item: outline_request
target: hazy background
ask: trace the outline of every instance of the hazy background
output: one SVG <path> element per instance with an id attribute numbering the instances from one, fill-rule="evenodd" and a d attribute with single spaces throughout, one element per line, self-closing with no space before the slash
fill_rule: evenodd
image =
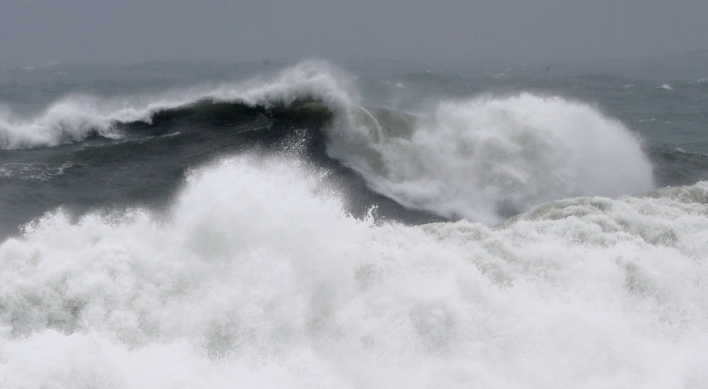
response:
<path id="1" fill-rule="evenodd" d="M 50 62 L 128 63 L 155 60 L 240 61 L 321 57 L 335 60 L 362 59 L 401 59 L 425 61 L 460 59 L 482 60 L 499 59 L 542 62 L 546 61 L 649 56 L 708 48 L 708 0 L 549 0 L 527 1 L 513 0 L 432 1 L 410 0 L 299 0 L 224 1 L 220 0 L 121 0 L 0 0 L 0 65 L 35 66 Z"/>

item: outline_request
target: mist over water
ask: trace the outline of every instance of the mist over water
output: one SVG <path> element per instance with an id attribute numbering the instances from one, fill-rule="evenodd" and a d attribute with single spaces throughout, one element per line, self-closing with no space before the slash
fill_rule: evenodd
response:
<path id="1" fill-rule="evenodd" d="M 451 66 L 429 69 L 401 64 L 352 64 L 349 72 L 327 63 L 309 61 L 277 69 L 247 66 L 220 69 L 153 64 L 154 77 L 140 67 L 100 76 L 59 68 L 27 76 L 24 95 L 14 94 L 6 81 L 0 85 L 4 108 L 0 117 L 0 199 L 4 239 L 0 245 L 0 385 L 9 388 L 320 387 L 324 388 L 429 387 L 550 388 L 701 388 L 708 385 L 708 294 L 706 290 L 708 239 L 707 139 L 702 138 L 705 83 L 699 80 L 635 78 L 582 71 L 550 74 L 550 70 L 525 67 L 468 72 Z M 75 83 L 53 96 L 42 95 L 32 86 L 55 82 L 61 76 Z M 134 80 L 132 85 L 113 86 L 117 79 Z M 179 84 L 185 73 L 195 82 Z"/>

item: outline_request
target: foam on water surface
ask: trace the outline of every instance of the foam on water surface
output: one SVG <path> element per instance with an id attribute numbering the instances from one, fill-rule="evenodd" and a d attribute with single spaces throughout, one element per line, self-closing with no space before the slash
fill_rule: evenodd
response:
<path id="1" fill-rule="evenodd" d="M 337 193 L 323 185 L 322 174 L 292 160 L 238 157 L 192 172 L 168 215 L 157 216 L 138 209 L 110 216 L 87 215 L 74 222 L 59 210 L 27 226 L 21 237 L 6 240 L 0 247 L 0 383 L 7 388 L 54 388 L 303 387 L 342 388 L 392 387 L 585 388 L 700 388 L 708 384 L 708 299 L 706 291 L 708 236 L 708 184 L 664 189 L 639 197 L 582 197 L 546 203 L 495 228 L 465 221 L 412 227 L 351 218 L 341 208 Z"/>

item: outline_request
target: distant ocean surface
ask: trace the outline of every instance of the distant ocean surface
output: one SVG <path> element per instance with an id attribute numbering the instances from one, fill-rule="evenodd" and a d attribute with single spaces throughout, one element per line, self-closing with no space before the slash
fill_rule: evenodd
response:
<path id="1" fill-rule="evenodd" d="M 708 53 L 691 53 L 681 56 L 586 65 L 477 64 L 453 62 L 425 65 L 397 61 L 219 64 L 49 65 L 0 71 L 0 388 L 708 388 L 708 213 L 708 103 Z"/>

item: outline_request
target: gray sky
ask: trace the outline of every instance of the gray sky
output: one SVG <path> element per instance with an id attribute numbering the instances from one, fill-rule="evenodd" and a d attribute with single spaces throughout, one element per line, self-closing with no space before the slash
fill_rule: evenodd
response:
<path id="1" fill-rule="evenodd" d="M 67 62 L 138 62 L 150 60 L 247 61 L 269 58 L 292 59 L 315 57 L 337 60 L 378 58 L 424 60 L 449 59 L 484 59 L 499 58 L 530 61 L 644 56 L 708 48 L 708 0 L 436 0 L 335 0 L 238 0 L 0 0 L 0 64 L 39 65 L 50 61 Z"/>

